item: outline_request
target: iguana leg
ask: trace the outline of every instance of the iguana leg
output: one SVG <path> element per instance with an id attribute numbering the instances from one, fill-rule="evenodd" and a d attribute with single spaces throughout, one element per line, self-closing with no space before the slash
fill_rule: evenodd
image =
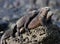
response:
<path id="1" fill-rule="evenodd" d="M 21 33 L 20 32 L 20 28 L 17 28 L 17 34 L 19 37 Z"/>

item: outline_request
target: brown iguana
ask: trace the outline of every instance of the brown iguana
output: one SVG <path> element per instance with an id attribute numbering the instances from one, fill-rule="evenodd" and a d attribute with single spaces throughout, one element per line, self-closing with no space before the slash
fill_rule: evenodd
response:
<path id="1" fill-rule="evenodd" d="M 51 15 L 48 15 L 48 14 L 50 10 L 50 8 L 46 8 L 46 7 L 42 9 L 38 12 L 30 12 L 35 14 L 31 14 L 31 17 L 30 15 L 24 16 L 18 20 L 13 30 L 12 29 L 12 34 L 8 35 L 11 36 L 13 36 L 15 33 L 17 29 L 18 35 L 19 37 L 20 35 L 20 28 L 25 27 L 23 28 L 29 31 L 29 29 L 36 28 L 36 27 L 41 25 L 45 25 L 46 22 L 50 20 L 51 20 L 52 12 Z M 1 39 L 1 44 L 3 43 L 3 40 L 5 40 L 7 36 L 7 33 L 11 33 L 7 31 L 8 32 L 4 33 Z M 39 14 L 38 15 L 38 13 L 39 13 Z M 48 25 L 48 24 L 47 23 L 47 25 Z M 34 26 L 31 26 L 32 25 Z M 10 29 L 10 31 L 11 31 L 11 30 Z"/>

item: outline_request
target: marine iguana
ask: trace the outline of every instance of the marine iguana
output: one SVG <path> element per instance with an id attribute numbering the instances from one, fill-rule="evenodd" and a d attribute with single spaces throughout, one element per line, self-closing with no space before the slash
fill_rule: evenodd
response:
<path id="1" fill-rule="evenodd" d="M 29 24 L 32 19 L 38 15 L 38 11 L 34 10 L 30 12 L 29 11 L 28 15 L 26 15 L 19 19 L 16 23 L 17 30 L 18 34 L 18 36 L 20 36 L 20 32 L 19 31 L 22 26 L 23 28 L 26 23 L 26 26 Z M 28 30 L 26 29 L 26 31 L 30 31 Z"/>
<path id="2" fill-rule="evenodd" d="M 15 37 L 16 30 L 18 32 L 19 31 L 21 27 L 23 27 L 26 21 L 27 20 L 31 18 L 32 18 L 31 21 L 38 13 L 38 11 L 34 10 L 33 11 L 29 11 L 28 14 L 29 15 L 26 15 L 20 18 L 16 23 L 13 29 L 11 31 L 10 29 L 8 30 L 2 35 L 1 40 L 1 44 L 3 44 L 3 40 L 4 40 L 9 37 L 11 37 L 9 36 Z M 7 35 L 8 33 L 8 37 Z M 21 25 L 20 26 L 20 24 L 21 24 Z"/>
<path id="3" fill-rule="evenodd" d="M 52 24 L 52 20 L 51 22 L 52 19 L 51 18 L 53 14 L 50 10 L 47 14 L 47 16 L 41 16 L 43 17 L 39 16 L 39 15 L 34 18 L 30 23 L 27 28 L 29 29 L 33 29 L 38 27 L 38 26 L 42 25 L 47 27 L 48 25 Z M 44 12 L 40 15 L 43 15 L 43 13 L 46 14 L 46 12 Z M 45 18 L 44 19 L 44 17 L 45 17 Z"/>
<path id="4" fill-rule="evenodd" d="M 51 18 L 52 15 L 51 16 L 48 16 L 48 14 L 47 14 L 49 11 L 48 12 L 49 8 L 47 8 L 46 7 L 41 10 L 41 11 L 38 12 L 42 12 L 35 16 L 35 18 L 31 19 L 31 22 L 30 19 L 27 19 L 28 18 L 28 16 L 24 16 L 17 21 L 16 25 L 14 26 L 14 29 L 12 30 L 12 34 L 9 35 L 9 36 L 13 36 L 13 35 L 15 36 L 14 34 L 15 34 L 16 31 L 17 29 L 18 34 L 20 34 L 20 28 L 24 27 L 25 28 L 25 26 L 27 26 L 26 29 L 33 28 L 37 27 L 37 25 L 39 26 L 39 24 L 43 25 L 46 20 L 48 18 L 49 21 L 49 18 Z M 3 35 L 1 39 L 1 44 L 3 43 L 3 40 L 5 40 L 8 36 L 7 36 L 7 33 L 11 33 L 9 31 L 7 31 Z M 35 25 L 35 26 L 31 27 L 31 25 Z M 32 13 L 32 16 L 34 17 Z M 38 17 L 40 18 L 38 19 Z M 39 21 L 38 23 L 37 21 Z M 32 24 L 34 22 L 34 24 Z M 37 22 L 37 24 L 35 24 Z M 26 24 L 28 24 L 28 26 Z M 29 20 L 27 21 L 27 20 Z M 28 22 L 30 22 L 28 23 Z M 35 13 L 34 13 L 35 14 Z M 47 17 L 48 16 L 48 17 Z M 31 18 L 31 17 L 30 17 Z M 44 20 L 45 19 L 45 20 Z M 34 21 L 35 21 L 35 22 Z M 44 22 L 43 21 L 44 21 Z M 11 30 L 10 30 L 11 31 Z"/>

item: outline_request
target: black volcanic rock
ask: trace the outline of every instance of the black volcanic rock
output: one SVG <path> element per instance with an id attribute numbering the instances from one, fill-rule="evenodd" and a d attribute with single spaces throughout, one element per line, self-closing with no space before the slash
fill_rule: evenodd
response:
<path id="1" fill-rule="evenodd" d="M 0 31 L 5 31 L 8 27 L 9 22 L 7 21 L 0 21 Z"/>

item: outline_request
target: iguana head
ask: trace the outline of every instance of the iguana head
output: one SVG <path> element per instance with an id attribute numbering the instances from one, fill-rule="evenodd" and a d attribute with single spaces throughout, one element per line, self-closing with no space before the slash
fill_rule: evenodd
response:
<path id="1" fill-rule="evenodd" d="M 52 18 L 51 20 L 51 18 L 53 14 L 53 13 L 50 9 L 49 7 L 45 7 L 41 9 L 39 15 L 42 19 L 42 22 L 43 20 L 44 24 L 48 24 L 51 23 Z"/>
<path id="2" fill-rule="evenodd" d="M 45 7 L 41 8 L 39 11 L 38 9 L 39 13 L 39 17 L 46 18 L 47 17 L 47 13 L 51 10 L 50 9 L 49 7 Z"/>

